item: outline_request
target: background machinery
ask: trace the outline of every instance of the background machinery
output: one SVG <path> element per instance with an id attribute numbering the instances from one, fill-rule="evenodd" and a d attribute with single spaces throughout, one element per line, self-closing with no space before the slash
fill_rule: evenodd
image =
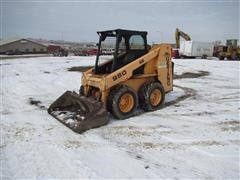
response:
<path id="1" fill-rule="evenodd" d="M 182 31 L 181 31 L 177 28 L 176 27 L 175 36 L 176 44 L 176 48 L 178 48 L 179 50 L 180 46 L 180 37 L 181 37 L 187 41 L 191 41 L 191 37 L 187 34 Z"/>
<path id="2" fill-rule="evenodd" d="M 80 133 L 89 129 L 98 127 L 107 124 L 109 120 L 109 111 L 116 119 L 125 119 L 135 115 L 138 106 L 145 111 L 152 111 L 160 108 L 164 102 L 165 94 L 173 90 L 173 64 L 171 60 L 171 46 L 167 44 L 154 45 L 151 49 L 148 49 L 147 40 L 147 32 L 143 31 L 136 31 L 117 29 L 113 30 L 97 32 L 99 36 L 98 50 L 97 53 L 95 67 L 90 69 L 83 73 L 82 78 L 82 83 L 79 94 L 75 92 L 67 91 L 48 107 L 49 113 L 61 122 L 76 132 Z M 112 60 L 102 61 L 100 56 L 102 48 L 101 44 L 109 38 L 115 40 L 115 49 Z"/>
<path id="3" fill-rule="evenodd" d="M 240 60 L 240 46 L 237 44 L 239 43 L 237 39 L 228 39 L 230 40 L 226 40 L 226 45 L 216 45 L 214 48 L 214 56 L 219 58 L 220 60 L 224 60 L 226 58 L 228 60 Z"/>
<path id="4" fill-rule="evenodd" d="M 187 34 L 181 31 L 177 28 L 176 29 L 175 35 L 176 43 L 176 48 L 178 48 L 172 51 L 174 52 L 173 54 L 175 58 L 193 58 L 202 57 L 200 58 L 205 59 L 208 57 L 212 57 L 213 55 L 214 47 L 213 43 L 209 42 L 205 42 L 195 41 L 191 40 L 191 37 Z M 180 41 L 180 37 L 181 37 L 186 41 Z"/>
<path id="5" fill-rule="evenodd" d="M 178 58 L 180 57 L 179 54 L 180 43 L 180 39 L 181 37 L 187 41 L 191 41 L 191 37 L 187 34 L 182 31 L 180 31 L 177 27 L 175 33 L 176 48 L 177 49 L 173 49 L 173 56 L 174 58 Z"/>

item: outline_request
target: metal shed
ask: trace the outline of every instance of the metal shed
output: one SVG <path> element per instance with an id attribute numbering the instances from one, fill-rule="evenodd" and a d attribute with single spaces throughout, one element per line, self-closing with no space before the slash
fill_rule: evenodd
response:
<path id="1" fill-rule="evenodd" d="M 0 42 L 0 54 L 31 54 L 36 53 L 34 54 L 41 53 L 47 53 L 47 46 L 44 46 L 46 45 L 34 41 L 29 39 L 21 38 L 10 38 L 12 39 L 8 39 L 1 41 Z"/>

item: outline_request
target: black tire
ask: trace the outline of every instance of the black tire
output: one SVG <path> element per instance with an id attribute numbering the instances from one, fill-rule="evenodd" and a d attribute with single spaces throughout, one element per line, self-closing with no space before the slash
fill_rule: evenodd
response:
<path id="1" fill-rule="evenodd" d="M 79 94 L 82 96 L 86 95 L 85 94 L 84 91 L 84 87 L 85 86 L 81 85 L 79 90 Z"/>
<path id="2" fill-rule="evenodd" d="M 224 56 L 219 56 L 219 60 L 224 60 Z"/>
<path id="3" fill-rule="evenodd" d="M 145 111 L 153 111 L 158 109 L 161 108 L 162 104 L 164 103 L 165 97 L 165 92 L 163 86 L 158 82 L 150 82 L 146 84 L 145 84 L 140 88 L 139 93 L 139 103 L 141 108 Z M 157 100 L 157 104 L 152 104 L 151 101 L 150 97 L 154 90 L 159 91 L 160 95 L 159 103 Z"/>
<path id="4" fill-rule="evenodd" d="M 137 94 L 134 90 L 129 87 L 125 85 L 124 85 L 116 87 L 112 90 L 111 91 L 108 100 L 107 107 L 108 109 L 112 114 L 115 118 L 120 119 L 125 119 L 130 117 L 133 116 L 136 109 L 138 105 L 138 99 Z M 124 94 L 125 96 L 126 94 L 132 97 L 133 99 L 133 105 L 130 111 L 126 112 L 123 112 L 120 107 L 120 101 Z"/>
<path id="5" fill-rule="evenodd" d="M 231 56 L 232 61 L 233 60 L 237 60 L 237 53 L 235 52 L 233 52 Z"/>

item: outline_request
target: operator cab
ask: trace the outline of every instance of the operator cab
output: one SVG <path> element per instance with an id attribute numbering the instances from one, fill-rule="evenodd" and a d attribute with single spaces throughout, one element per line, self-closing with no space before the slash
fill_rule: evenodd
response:
<path id="1" fill-rule="evenodd" d="M 115 29 L 117 30 L 102 31 L 96 32 L 99 36 L 98 51 L 96 58 L 95 69 L 94 67 L 95 74 L 108 74 L 113 72 L 133 61 L 138 58 L 144 55 L 148 52 L 147 37 L 147 32 L 145 31 L 135 31 L 131 30 Z M 112 60 L 104 64 L 99 64 L 99 60 L 101 55 L 105 55 L 102 52 L 106 51 L 107 48 L 113 48 L 114 46 L 113 56 Z M 142 65 L 141 67 L 135 70 L 133 74 L 142 74 L 143 72 L 144 67 Z"/>

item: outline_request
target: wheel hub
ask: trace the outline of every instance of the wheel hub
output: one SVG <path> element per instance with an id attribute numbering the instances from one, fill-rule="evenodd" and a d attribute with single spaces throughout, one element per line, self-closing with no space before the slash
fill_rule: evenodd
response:
<path id="1" fill-rule="evenodd" d="M 119 107 L 122 112 L 126 113 L 131 111 L 134 105 L 134 99 L 132 95 L 128 93 L 125 93 L 125 94 L 121 96 L 119 103 Z"/>
<path id="2" fill-rule="evenodd" d="M 150 97 L 150 102 L 152 106 L 157 106 L 161 101 L 161 91 L 159 89 L 155 89 L 151 92 Z"/>

